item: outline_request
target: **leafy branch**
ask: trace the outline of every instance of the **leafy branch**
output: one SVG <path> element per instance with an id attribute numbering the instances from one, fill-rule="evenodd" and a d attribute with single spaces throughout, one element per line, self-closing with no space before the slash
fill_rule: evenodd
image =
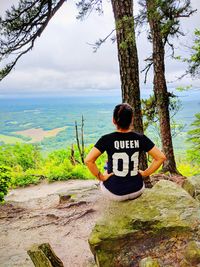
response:
<path id="1" fill-rule="evenodd" d="M 35 41 L 38 37 L 40 37 L 46 27 L 51 19 L 63 4 L 66 0 L 35 0 L 31 1 L 27 0 L 20 0 L 17 7 L 13 5 L 10 10 L 6 10 L 5 18 L 0 17 L 0 62 L 6 61 L 8 57 L 12 56 L 14 59 L 10 62 L 5 65 L 0 71 L 0 81 L 9 74 L 16 64 L 20 58 L 34 47 Z"/>

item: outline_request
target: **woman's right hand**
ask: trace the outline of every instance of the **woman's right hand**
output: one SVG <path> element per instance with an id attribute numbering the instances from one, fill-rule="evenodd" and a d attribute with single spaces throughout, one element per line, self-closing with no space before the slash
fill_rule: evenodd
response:
<path id="1" fill-rule="evenodd" d="M 146 177 L 145 173 L 146 172 L 142 170 L 138 170 L 139 174 L 143 177 Z"/>

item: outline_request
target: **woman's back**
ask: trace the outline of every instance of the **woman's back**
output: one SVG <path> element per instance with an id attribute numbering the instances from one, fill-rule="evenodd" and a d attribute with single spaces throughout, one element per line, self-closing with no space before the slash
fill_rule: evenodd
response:
<path id="1" fill-rule="evenodd" d="M 138 172 L 139 158 L 140 152 L 145 151 L 149 151 L 154 145 L 154 143 L 144 135 L 140 134 L 131 131 L 126 133 L 119 132 L 115 132 L 102 136 L 99 140 L 94 146 L 102 153 L 106 151 L 108 156 L 108 160 L 107 169 L 108 173 L 114 173 L 114 175 L 104 182 L 104 185 L 108 190 L 117 195 L 122 195 L 131 193 L 137 191 L 141 189 L 143 185 L 143 181 L 142 177 Z"/>

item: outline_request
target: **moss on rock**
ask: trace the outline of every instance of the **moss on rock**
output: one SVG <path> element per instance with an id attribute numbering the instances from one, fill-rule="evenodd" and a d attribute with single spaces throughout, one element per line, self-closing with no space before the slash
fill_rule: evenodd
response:
<path id="1" fill-rule="evenodd" d="M 138 266 L 139 261 L 146 256 L 150 256 L 149 251 L 163 255 L 163 261 L 165 261 L 167 251 L 166 246 L 176 247 L 179 241 L 181 249 L 185 246 L 185 242 L 189 241 L 198 227 L 200 219 L 199 203 L 192 198 L 188 193 L 179 186 L 169 181 L 160 181 L 151 189 L 146 189 L 142 196 L 135 200 L 123 202 L 111 202 L 105 207 L 105 211 L 103 216 L 96 224 L 90 236 L 89 241 L 90 247 L 96 259 L 98 266 L 109 267 L 122 266 L 120 267 Z M 172 242 L 173 238 L 177 241 Z"/>
<path id="2" fill-rule="evenodd" d="M 157 260 L 150 257 L 149 257 L 142 259 L 139 264 L 139 267 L 160 267 L 160 266 Z"/>

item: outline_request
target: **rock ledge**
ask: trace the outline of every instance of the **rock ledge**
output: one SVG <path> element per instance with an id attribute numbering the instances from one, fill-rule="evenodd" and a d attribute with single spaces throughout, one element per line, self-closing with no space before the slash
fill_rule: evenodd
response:
<path id="1" fill-rule="evenodd" d="M 137 267 L 143 258 L 150 257 L 157 261 L 162 266 L 190 266 L 187 258 L 185 260 L 185 252 L 190 242 L 198 242 L 200 233 L 199 231 L 200 215 L 199 202 L 190 196 L 184 189 L 170 181 L 160 181 L 151 189 L 147 189 L 142 196 L 135 200 L 123 202 L 111 202 L 105 208 L 104 215 L 96 224 L 90 236 L 89 241 L 91 250 L 95 257 L 97 265 L 101 267 Z M 192 264 L 193 259 L 190 259 Z"/>

